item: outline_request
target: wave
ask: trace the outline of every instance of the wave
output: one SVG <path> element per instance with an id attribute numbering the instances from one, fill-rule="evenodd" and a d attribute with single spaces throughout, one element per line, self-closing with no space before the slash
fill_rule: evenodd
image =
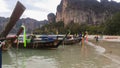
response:
<path id="1" fill-rule="evenodd" d="M 102 54 L 106 51 L 105 48 L 102 47 L 94 44 L 90 42 L 87 42 L 88 45 L 93 46 L 96 50 L 98 52 L 101 54 Z"/>
<path id="2" fill-rule="evenodd" d="M 105 57 L 111 60 L 115 63 L 120 64 L 120 57 L 116 55 L 106 54 L 105 53 L 106 49 L 100 46 L 94 44 L 90 42 L 87 42 L 88 45 L 92 46 L 97 50 L 95 51 L 100 52 L 98 53 Z"/>

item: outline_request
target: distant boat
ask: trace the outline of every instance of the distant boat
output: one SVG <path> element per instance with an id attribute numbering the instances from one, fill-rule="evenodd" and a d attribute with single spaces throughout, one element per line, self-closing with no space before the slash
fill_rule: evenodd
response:
<path id="1" fill-rule="evenodd" d="M 81 42 L 81 38 L 79 37 L 75 37 L 72 35 L 68 35 L 64 41 L 65 42 L 63 44 L 67 45 L 71 45 L 76 44 L 80 42 Z"/>

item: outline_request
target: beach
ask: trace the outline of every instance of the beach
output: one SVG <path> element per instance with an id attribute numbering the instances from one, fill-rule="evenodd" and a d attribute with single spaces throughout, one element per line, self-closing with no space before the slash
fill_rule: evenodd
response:
<path id="1" fill-rule="evenodd" d="M 103 53 L 100 54 L 107 58 L 111 60 L 117 64 L 120 64 L 120 51 L 119 53 L 120 49 L 120 41 L 119 43 L 120 39 L 120 38 L 115 36 L 110 36 L 105 38 L 105 36 L 102 40 L 99 36 L 99 40 L 97 43 L 96 40 L 94 38 L 94 36 L 90 36 L 92 37 L 89 37 L 89 43 L 88 44 L 92 45 L 93 44 L 95 48 L 96 46 L 96 50 L 98 50 Z"/>
<path id="2" fill-rule="evenodd" d="M 120 47 L 120 42 L 115 42 L 111 41 L 113 42 L 101 40 L 100 41 L 96 43 L 96 41 L 94 40 L 88 40 L 98 46 L 102 46 L 101 47 L 105 48 L 106 51 L 104 52 L 107 53 L 112 54 L 120 56 L 120 51 L 119 53 Z"/>

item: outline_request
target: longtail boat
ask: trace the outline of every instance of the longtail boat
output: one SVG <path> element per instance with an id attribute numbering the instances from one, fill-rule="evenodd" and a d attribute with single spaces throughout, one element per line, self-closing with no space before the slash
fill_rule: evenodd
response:
<path id="1" fill-rule="evenodd" d="M 9 41 L 11 42 L 12 41 L 13 43 L 12 39 L 16 39 L 18 37 L 12 37 L 8 38 L 7 36 L 13 27 L 19 19 L 25 10 L 27 8 L 23 7 L 25 6 L 23 5 L 18 1 L 14 9 L 14 11 L 13 11 L 11 16 L 7 24 L 4 29 L 0 34 L 0 68 L 2 68 L 2 50 L 8 50 L 6 48 L 2 48 L 7 44 L 5 42 L 5 45 L 1 44 L 5 41 L 11 40 Z M 19 35 L 19 32 L 18 33 Z"/>
<path id="2" fill-rule="evenodd" d="M 47 49 L 45 48 L 49 49 L 54 48 L 58 48 L 60 44 L 61 46 L 62 43 L 68 35 L 69 33 L 68 31 L 65 36 L 64 36 L 62 40 L 58 40 L 57 36 L 56 39 L 48 37 L 49 36 L 45 37 L 42 37 L 29 39 L 25 40 L 27 41 L 27 45 L 26 48 L 34 48 L 41 49 L 42 48 Z M 19 42 L 16 42 L 12 44 L 12 47 L 17 48 L 24 48 L 23 44 L 24 46 L 24 43 L 19 40 Z M 32 37 L 34 37 L 33 35 Z M 21 38 L 21 40 L 22 40 L 22 39 Z"/>
<path id="3" fill-rule="evenodd" d="M 70 36 L 67 36 L 63 44 L 66 45 L 71 45 L 76 44 L 81 42 L 81 38 L 79 37 L 75 37 L 72 35 L 68 35 Z"/>
<path id="4" fill-rule="evenodd" d="M 80 43 L 82 39 L 80 38 L 82 37 L 75 37 L 72 35 L 68 35 L 63 42 L 64 45 L 71 45 L 75 44 Z M 61 39 L 65 36 L 63 35 L 59 35 L 58 38 L 59 40 L 63 40 Z"/>
<path id="5" fill-rule="evenodd" d="M 23 4 L 18 1 L 15 7 L 13 12 L 12 13 L 8 22 L 4 29 L 4 31 L 3 29 L 1 33 L 0 34 L 0 41 L 1 43 L 0 42 L 1 47 L 0 48 L 2 48 L 2 50 L 6 50 L 9 48 L 6 46 L 4 46 L 8 44 L 7 40 L 8 41 L 14 42 L 13 41 L 18 37 L 7 37 L 9 33 L 12 29 L 13 27 L 19 19 L 25 10 L 26 9 Z M 16 36 L 20 36 L 18 35 L 22 32 L 20 31 L 19 33 L 19 30 Z M 6 44 L 1 44 L 3 43 L 4 43 Z"/>

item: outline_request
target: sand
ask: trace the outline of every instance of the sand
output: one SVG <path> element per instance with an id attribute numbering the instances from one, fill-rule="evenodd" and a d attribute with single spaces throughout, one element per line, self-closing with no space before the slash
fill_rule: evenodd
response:
<path id="1" fill-rule="evenodd" d="M 94 40 L 89 40 L 89 41 L 98 46 L 100 46 L 106 49 L 105 53 L 108 53 L 120 56 L 120 42 L 109 41 L 99 40 L 100 41 L 96 43 L 96 41 Z"/>
<path id="2" fill-rule="evenodd" d="M 94 38 L 96 36 L 94 35 L 89 35 L 88 39 L 89 37 L 89 42 L 91 42 L 96 45 L 99 46 L 103 47 L 103 49 L 104 47 L 106 51 L 104 52 L 107 53 L 108 53 L 120 56 L 120 51 L 119 53 L 120 49 L 120 36 L 106 36 L 104 35 L 101 39 L 99 35 L 99 42 L 96 42 Z"/>
<path id="3" fill-rule="evenodd" d="M 104 52 L 101 55 L 103 55 L 105 57 L 112 60 L 112 61 L 120 65 L 120 42 L 118 42 L 120 40 L 116 39 L 116 40 L 109 41 L 104 39 L 104 40 L 102 39 L 97 42 L 95 41 L 95 39 L 89 39 L 90 44 L 91 43 L 94 44 L 94 47 L 99 47 L 99 48 L 95 48 L 99 50 L 99 52 Z M 115 41 L 118 40 L 117 42 Z M 100 48 L 102 48 L 101 50 Z M 105 50 L 104 49 L 105 49 Z M 104 51 L 103 51 L 104 50 Z"/>

